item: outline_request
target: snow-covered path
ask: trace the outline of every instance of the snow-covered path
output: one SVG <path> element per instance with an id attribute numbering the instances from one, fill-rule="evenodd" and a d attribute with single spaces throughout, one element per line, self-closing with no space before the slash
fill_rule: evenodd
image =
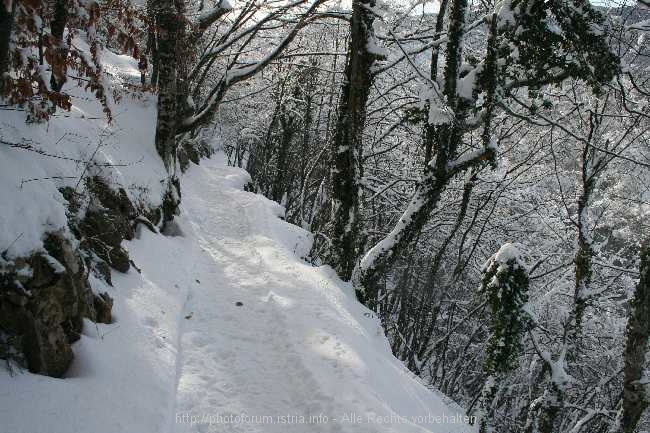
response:
<path id="1" fill-rule="evenodd" d="M 292 252 L 273 242 L 265 233 L 271 232 L 267 219 L 276 219 L 269 205 L 253 194 L 243 194 L 229 185 L 241 186 L 248 179 L 243 172 L 230 168 L 209 166 L 196 169 L 204 171 L 184 197 L 184 208 L 202 249 L 210 259 L 196 270 L 208 280 L 189 294 L 185 310 L 192 317 L 184 323 L 181 341 L 180 369 L 176 410 L 180 418 L 175 424 L 175 431 L 210 431 L 210 421 L 217 422 L 218 418 L 246 414 L 252 417 L 268 416 L 260 420 L 241 420 L 228 426 L 233 431 L 304 431 L 304 425 L 261 424 L 272 419 L 277 422 L 278 415 L 306 415 L 332 412 L 332 398 L 321 393 L 312 372 L 308 369 L 296 345 L 301 343 L 290 332 L 291 310 L 307 301 L 301 288 L 307 284 L 293 262 Z M 301 233 L 296 233 L 296 245 L 302 244 Z M 217 176 L 205 174 L 222 172 Z"/>
<path id="2" fill-rule="evenodd" d="M 108 290 L 115 300 L 113 325 L 96 325 L 88 322 L 81 340 L 74 345 L 76 359 L 66 379 L 60 380 L 23 373 L 13 377 L 0 371 L 0 433 L 59 433 L 318 432 L 419 432 L 450 433 L 472 431 L 471 427 L 459 424 L 459 412 L 416 381 L 392 355 L 376 318 L 355 299 L 352 288 L 339 280 L 329 267 L 314 268 L 300 259 L 310 248 L 310 234 L 281 220 L 282 208 L 261 196 L 242 191 L 249 174 L 227 165 L 219 155 L 190 168 L 183 178 L 182 214 L 177 221 L 180 236 L 159 236 L 140 228 L 139 239 L 125 244 L 142 273 L 114 274 L 114 287 L 102 287 L 101 281 L 92 281 L 96 290 Z"/>
<path id="3" fill-rule="evenodd" d="M 280 220 L 282 208 L 260 196 L 240 190 L 249 179 L 246 173 L 216 160 L 195 168 L 185 180 L 184 212 L 203 250 L 210 258 L 204 263 L 197 263 L 197 270 L 206 280 L 189 293 L 185 311 L 192 318 L 185 321 L 182 332 L 176 410 L 175 431 L 224 431 L 224 425 L 209 425 L 210 421 L 227 422 L 227 417 L 245 414 L 251 417 L 228 425 L 227 431 L 256 432 L 419 431 L 413 423 L 376 424 L 371 417 L 410 416 L 429 414 L 438 415 L 447 410 L 437 398 L 410 380 L 402 365 L 388 355 L 384 337 L 376 319 L 355 301 L 350 288 L 345 286 L 326 268 L 316 269 L 296 258 L 306 254 L 309 246 L 307 233 Z M 361 423 L 346 422 L 354 417 L 361 416 Z M 199 425 L 188 425 L 187 418 L 196 420 Z M 452 431 L 447 425 L 438 431 Z"/>

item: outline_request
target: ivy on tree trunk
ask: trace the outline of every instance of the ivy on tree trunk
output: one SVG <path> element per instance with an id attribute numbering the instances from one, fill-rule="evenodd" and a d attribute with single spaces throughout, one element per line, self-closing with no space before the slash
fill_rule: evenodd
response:
<path id="1" fill-rule="evenodd" d="M 378 56 L 368 48 L 373 37 L 372 28 L 374 19 L 372 9 L 375 4 L 374 0 L 354 0 L 350 29 L 350 42 L 348 48 L 348 59 L 344 73 L 345 78 L 338 109 L 338 117 L 332 149 L 331 192 L 331 226 L 330 237 L 331 243 L 328 254 L 328 260 L 343 279 L 350 279 L 358 256 L 361 220 L 360 213 L 362 166 L 362 142 L 366 116 L 366 106 L 373 79 L 370 68 Z"/>

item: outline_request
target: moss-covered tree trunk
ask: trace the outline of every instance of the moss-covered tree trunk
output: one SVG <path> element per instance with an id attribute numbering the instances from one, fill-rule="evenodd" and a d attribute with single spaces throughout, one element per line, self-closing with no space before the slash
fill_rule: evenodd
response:
<path id="1" fill-rule="evenodd" d="M 569 357 L 575 358 L 579 336 L 581 332 L 583 319 L 589 296 L 592 277 L 592 263 L 594 254 L 589 225 L 588 211 L 590 199 L 596 186 L 596 177 L 601 161 L 592 162 L 596 159 L 592 146 L 585 145 L 582 152 L 582 168 L 581 172 L 582 190 L 578 200 L 577 230 L 578 234 L 578 249 L 574 260 L 575 268 L 574 307 L 568 334 L 571 347 Z M 592 127 L 587 138 L 591 142 L 595 128 L 592 121 Z"/>
<path id="2" fill-rule="evenodd" d="M 158 46 L 160 63 L 159 68 L 159 82 L 158 107 L 155 140 L 156 149 L 163 160 L 168 173 L 172 175 L 174 168 L 174 156 L 177 114 L 176 94 L 177 78 L 176 45 L 179 22 L 173 0 L 160 0 L 156 6 L 156 14 L 158 26 Z"/>
<path id="3" fill-rule="evenodd" d="M 626 332 L 626 343 L 624 355 L 624 369 L 623 400 L 621 409 L 617 418 L 616 433 L 633 433 L 642 414 L 648 406 L 649 402 L 647 393 L 643 381 L 645 360 L 648 350 L 648 339 L 650 335 L 650 246 L 646 246 L 641 250 L 640 279 L 636 287 L 630 310 Z"/>
<path id="4" fill-rule="evenodd" d="M 511 244 L 506 244 L 493 256 L 489 260 L 484 269 L 481 282 L 481 291 L 484 295 L 491 311 L 489 339 L 486 350 L 486 358 L 484 364 L 484 370 L 487 376 L 480 400 L 481 419 L 479 429 L 480 433 L 489 433 L 494 432 L 494 419 L 496 408 L 495 398 L 500 385 L 510 372 L 517 368 L 519 358 L 523 352 L 522 338 L 532 322 L 524 307 L 528 300 L 528 293 L 529 283 L 528 272 L 524 264 L 521 253 Z"/>
<path id="5" fill-rule="evenodd" d="M 289 167 L 289 153 L 293 139 L 297 131 L 297 122 L 293 114 L 287 110 L 281 110 L 283 111 L 279 118 L 279 124 L 281 129 L 280 140 L 278 144 L 276 171 L 271 187 L 271 198 L 278 203 L 282 203 L 283 196 L 287 191 L 287 182 Z"/>
<path id="6" fill-rule="evenodd" d="M 156 10 L 156 0 L 147 0 L 146 6 L 148 18 L 147 53 L 151 56 L 152 69 L 150 81 L 152 86 L 157 86 L 159 65 L 158 46 L 156 27 L 157 23 Z"/>
<path id="7" fill-rule="evenodd" d="M 424 127 L 424 151 L 425 155 L 424 162 L 426 168 L 431 160 L 432 159 L 436 136 L 436 127 L 428 121 L 426 121 Z M 440 6 L 436 20 L 436 25 L 434 37 L 434 40 L 440 38 L 444 29 L 444 20 L 449 0 L 441 0 Z M 432 56 L 430 68 L 430 78 L 432 82 L 436 82 L 438 75 L 438 67 L 440 47 L 436 47 L 432 49 Z"/>
<path id="8" fill-rule="evenodd" d="M 179 194 L 180 186 L 175 174 L 176 166 L 176 138 L 179 115 L 178 98 L 178 41 L 180 30 L 184 24 L 183 17 L 179 15 L 175 0 L 160 0 L 155 7 L 156 20 L 158 25 L 157 32 L 159 62 L 158 93 L 158 107 L 155 137 L 155 146 L 162 159 L 168 175 L 167 187 L 163 201 L 163 224 L 172 219 L 180 200 Z"/>
<path id="9" fill-rule="evenodd" d="M 357 259 L 360 230 L 360 211 L 362 164 L 362 148 L 363 134 L 366 118 L 366 105 L 373 78 L 370 69 L 377 56 L 368 48 L 372 37 L 373 14 L 370 10 L 375 4 L 374 0 L 353 0 L 353 7 L 350 30 L 350 42 L 348 48 L 348 58 L 344 73 L 345 79 L 338 108 L 338 116 L 332 150 L 331 193 L 331 226 L 330 237 L 331 243 L 328 253 L 327 261 L 334 267 L 342 278 L 348 280 L 351 276 Z"/>

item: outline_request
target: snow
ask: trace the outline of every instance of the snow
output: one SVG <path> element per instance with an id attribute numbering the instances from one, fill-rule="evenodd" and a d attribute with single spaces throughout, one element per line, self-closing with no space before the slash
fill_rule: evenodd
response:
<path id="1" fill-rule="evenodd" d="M 457 93 L 460 97 L 470 101 L 473 99 L 473 95 L 475 90 L 477 86 L 477 81 L 485 66 L 484 61 L 481 61 L 478 65 L 474 66 L 467 64 L 463 64 L 464 68 L 468 69 L 467 74 L 461 78 L 458 79 L 457 84 Z"/>
<path id="2" fill-rule="evenodd" d="M 64 199 L 58 189 L 65 186 L 83 188 L 82 177 L 98 175 L 110 181 L 112 185 L 123 187 L 133 202 L 152 207 L 160 205 L 164 186 L 160 181 L 166 178 L 165 169 L 155 149 L 154 142 L 156 96 L 149 94 L 120 92 L 121 85 L 139 83 L 140 76 L 135 59 L 106 51 L 101 54 L 104 71 L 122 99 L 118 104 L 110 100 L 114 122 L 108 126 L 101 106 L 93 95 L 80 87 L 70 78 L 63 90 L 73 95 L 71 112 L 58 110 L 47 123 L 25 125 L 25 112 L 3 110 L 0 119 L 0 199 L 3 205 L 0 214 L 0 252 L 7 250 L 8 257 L 25 256 L 42 248 L 43 233 L 67 229 Z M 8 144 L 28 145 L 32 150 L 13 147 Z M 81 40 L 75 39 L 75 46 L 88 46 Z M 95 162 L 86 170 L 85 160 Z"/>
<path id="3" fill-rule="evenodd" d="M 389 52 L 385 47 L 381 46 L 378 40 L 372 35 L 368 40 L 366 46 L 367 51 L 372 54 L 376 55 L 376 56 L 381 58 L 387 56 Z"/>
<path id="4" fill-rule="evenodd" d="M 491 136 L 486 148 L 481 148 L 468 151 L 463 154 L 454 160 L 448 162 L 447 166 L 447 170 L 451 172 L 456 169 L 465 165 L 474 160 L 485 158 L 487 154 L 487 150 L 491 150 L 496 152 L 498 148 L 498 144 L 494 137 Z"/>
<path id="5" fill-rule="evenodd" d="M 504 0 L 498 8 L 498 12 L 499 26 L 502 27 L 510 25 L 510 26 L 514 26 L 516 23 L 515 14 L 519 12 L 519 6 L 513 9 L 511 0 Z"/>
<path id="6" fill-rule="evenodd" d="M 365 254 L 361 260 L 353 278 L 360 278 L 364 272 L 375 267 L 377 262 L 380 260 L 382 255 L 386 254 L 390 255 L 394 246 L 398 242 L 402 232 L 411 220 L 421 211 L 425 204 L 425 199 L 423 195 L 426 191 L 420 191 L 423 187 L 419 186 L 413 195 L 406 209 L 395 226 L 388 235 L 369 250 Z"/>
<path id="7" fill-rule="evenodd" d="M 276 203 L 242 190 L 250 178 L 245 171 L 227 166 L 222 155 L 191 168 L 182 179 L 183 199 L 174 236 L 155 235 L 140 225 L 135 240 L 123 243 L 135 265 L 127 274 L 113 273 L 112 287 L 90 275 L 93 291 L 106 292 L 114 299 L 114 323 L 107 325 L 86 321 L 81 339 L 73 345 L 75 359 L 65 378 L 55 379 L 0 367 L 0 431 L 15 433 L 155 433 L 223 431 L 250 432 L 417 432 L 450 433 L 471 431 L 460 408 L 424 386 L 392 355 L 378 319 L 356 300 L 352 286 L 339 280 L 330 267 L 315 268 L 301 260 L 311 248 L 311 234 L 280 219 L 285 210 Z M 150 207 L 159 206 L 165 187 L 166 172 L 154 145 L 156 98 L 152 94 L 122 91 L 120 87 L 138 85 L 140 77 L 135 58 L 102 52 L 103 79 L 122 96 L 122 101 L 109 101 L 114 121 L 109 125 L 96 98 L 70 80 L 64 89 L 73 95 L 71 112 L 58 111 L 48 123 L 25 125 L 25 112 L 3 111 L 0 123 L 0 252 L 9 259 L 41 250 L 44 233 L 67 230 L 66 204 L 59 187 L 84 188 L 83 177 L 98 175 L 126 191 L 132 202 Z"/>
<path id="8" fill-rule="evenodd" d="M 419 108 L 424 108 L 428 106 L 428 121 L 430 125 L 439 125 L 448 124 L 452 122 L 454 118 L 454 112 L 443 99 L 440 87 L 437 82 L 430 82 L 426 83 L 420 83 L 418 91 L 420 101 Z"/>
<path id="9" fill-rule="evenodd" d="M 515 244 L 510 243 L 506 243 L 500 248 L 493 258 L 496 262 L 504 264 L 512 260 L 519 262 L 523 261 L 522 258 L 522 254 L 519 249 Z"/>
<path id="10" fill-rule="evenodd" d="M 54 379 L 21 372 L 12 377 L 4 370 L 0 370 L 0 415 L 4 431 L 15 433 L 131 433 L 232 431 L 241 432 L 468 432 L 474 429 L 463 423 L 463 412 L 418 382 L 391 353 L 377 317 L 356 301 L 351 285 L 341 282 L 329 267 L 313 267 L 300 259 L 310 248 L 311 234 L 278 218 L 284 211 L 278 204 L 241 189 L 250 177 L 242 169 L 227 167 L 221 155 L 191 167 L 182 180 L 183 196 L 182 213 L 177 222 L 181 236 L 165 237 L 141 228 L 135 241 L 124 242 L 141 273 L 133 269 L 127 274 L 113 273 L 114 288 L 93 279 L 94 290 L 106 290 L 115 300 L 113 325 L 87 323 L 80 341 L 74 344 L 75 360 L 65 379 Z"/>
<path id="11" fill-rule="evenodd" d="M 203 12 L 199 15 L 198 20 L 203 21 L 209 20 L 213 15 L 221 13 L 221 11 L 229 11 L 233 10 L 233 7 L 229 0 L 220 0 L 218 4 L 213 8 Z"/>

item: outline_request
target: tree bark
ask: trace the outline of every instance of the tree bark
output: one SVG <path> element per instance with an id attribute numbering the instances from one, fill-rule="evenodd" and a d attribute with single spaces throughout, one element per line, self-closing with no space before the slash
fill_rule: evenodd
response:
<path id="1" fill-rule="evenodd" d="M 163 161 L 168 174 L 173 175 L 174 171 L 176 126 L 177 122 L 177 36 L 179 28 L 179 18 L 176 13 L 174 0 L 160 0 L 156 6 L 156 18 L 159 27 L 158 31 L 159 69 L 159 83 L 158 108 L 155 141 L 156 148 Z"/>
<path id="2" fill-rule="evenodd" d="M 284 195 L 287 190 L 287 168 L 289 152 L 296 131 L 296 123 L 292 113 L 287 110 L 280 115 L 279 122 L 281 132 L 277 158 L 276 171 L 271 187 L 271 196 L 274 201 L 281 203 Z"/>
<path id="3" fill-rule="evenodd" d="M 616 432 L 625 433 L 633 433 L 643 412 L 648 406 L 648 397 L 642 379 L 644 372 L 645 357 L 648 351 L 648 339 L 650 335 L 650 246 L 646 246 L 641 250 L 640 279 L 636 287 L 630 310 L 626 332 L 626 343 L 624 355 L 624 369 L 623 402 L 617 421 L 617 427 Z"/>
<path id="4" fill-rule="evenodd" d="M 433 154 L 433 148 L 435 143 L 436 131 L 435 125 L 430 124 L 427 120 L 424 127 L 425 159 L 424 157 L 425 166 L 431 161 Z M 444 18 L 449 0 L 441 0 L 440 6 L 436 20 L 436 25 L 434 37 L 434 40 L 437 39 L 441 36 L 444 29 Z M 432 51 L 432 58 L 430 68 L 430 78 L 432 82 L 436 81 L 438 73 L 438 66 L 440 47 L 435 47 Z"/>
<path id="5" fill-rule="evenodd" d="M 574 307 L 570 324 L 571 328 L 568 333 L 570 347 L 569 357 L 574 359 L 577 349 L 578 339 L 581 332 L 583 318 L 589 298 L 589 290 L 592 279 L 592 263 L 594 252 L 589 227 L 588 210 L 591 197 L 596 185 L 598 172 L 603 168 L 604 160 L 596 160 L 593 147 L 585 144 L 582 151 L 582 163 L 581 176 L 582 190 L 578 199 L 577 227 L 578 231 L 578 250 L 574 259 L 575 269 Z M 586 139 L 589 143 L 593 140 L 594 134 L 599 124 L 593 112 L 590 116 L 590 128 Z"/>
<path id="6" fill-rule="evenodd" d="M 50 82 L 51 89 L 56 92 L 60 92 L 66 80 L 67 68 L 66 62 L 68 53 L 68 50 L 63 39 L 65 28 L 68 18 L 68 9 L 66 0 L 56 0 L 54 4 L 53 14 L 50 26 L 51 36 L 53 37 L 50 46 L 51 53 L 49 57 L 49 61 L 52 71 Z"/>
<path id="7" fill-rule="evenodd" d="M 151 83 L 151 86 L 157 87 L 159 66 L 158 47 L 157 34 L 156 30 L 157 22 L 155 0 L 147 0 L 147 13 L 149 21 L 148 26 L 147 49 L 147 54 L 151 55 L 152 71 L 150 79 Z"/>
<path id="8" fill-rule="evenodd" d="M 368 46 L 372 36 L 372 27 L 374 18 L 370 10 L 375 4 L 374 0 L 353 0 L 353 8 L 350 27 L 350 42 L 348 48 L 348 58 L 344 73 L 345 78 L 338 110 L 338 117 L 332 149 L 331 195 L 331 230 L 330 235 L 331 243 L 328 253 L 327 261 L 335 268 L 341 278 L 349 280 L 357 260 L 360 229 L 360 213 L 362 162 L 362 141 L 366 118 L 366 106 L 373 79 L 370 69 L 377 55 L 369 50 Z"/>
<path id="9" fill-rule="evenodd" d="M 3 3 L 0 7 L 0 97 L 4 96 L 5 86 L 5 75 L 9 69 L 9 62 L 10 58 L 9 53 L 9 45 L 14 22 L 15 2 Z M 8 10 L 6 6 L 10 6 Z"/>

